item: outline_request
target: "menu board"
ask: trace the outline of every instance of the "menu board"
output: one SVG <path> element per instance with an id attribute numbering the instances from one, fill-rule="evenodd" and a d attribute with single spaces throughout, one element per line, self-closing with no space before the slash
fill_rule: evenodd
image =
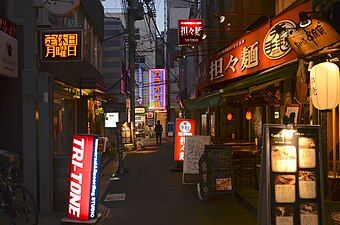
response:
<path id="1" fill-rule="evenodd" d="M 259 197 L 260 195 L 259 221 L 264 225 L 324 225 L 323 213 L 324 207 L 322 166 L 321 157 L 321 143 L 320 130 L 319 126 L 302 125 L 290 126 L 283 125 L 265 124 L 263 129 L 265 133 L 263 141 L 262 163 L 261 167 L 260 190 Z"/>
<path id="2" fill-rule="evenodd" d="M 194 135 L 196 136 L 189 136 L 185 137 L 185 145 L 183 166 L 183 170 L 182 183 L 185 184 L 197 184 L 198 180 L 199 168 L 199 160 L 203 153 L 204 153 L 204 149 L 205 145 L 209 145 L 211 140 L 210 136 Z"/>
<path id="3" fill-rule="evenodd" d="M 201 196 L 205 200 L 209 199 L 212 195 L 220 193 L 234 193 L 234 177 L 232 159 L 232 148 L 229 146 L 223 146 L 205 145 L 204 152 L 200 159 L 199 164 L 199 179 Z"/>

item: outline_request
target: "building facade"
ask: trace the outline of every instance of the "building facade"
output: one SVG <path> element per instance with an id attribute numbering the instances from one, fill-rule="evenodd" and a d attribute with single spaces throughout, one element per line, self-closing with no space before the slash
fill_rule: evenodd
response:
<path id="1" fill-rule="evenodd" d="M 71 151 L 71 138 L 74 133 L 97 134 L 102 134 L 103 122 L 96 116 L 104 100 L 103 95 L 106 90 L 102 73 L 102 44 L 104 33 L 104 18 L 103 7 L 99 1 L 82 1 L 75 13 L 66 18 L 58 17 L 49 13 L 44 7 L 42 2 L 26 1 L 12 0 L 8 0 L 0 6 L 7 6 L 4 15 L 16 24 L 18 45 L 18 78 L 0 77 L 1 90 L 6 92 L 12 98 L 3 98 L 0 102 L 0 110 L 2 115 L 0 148 L 18 153 L 22 161 L 22 177 L 25 185 L 32 193 L 37 202 L 41 214 L 48 214 L 54 211 L 66 211 L 67 205 L 69 166 Z M 43 54 L 39 54 L 45 46 L 41 42 L 43 32 L 47 31 L 57 35 L 63 30 L 70 31 L 79 30 L 83 40 L 78 42 L 80 48 L 84 49 L 79 61 L 70 62 L 66 60 L 60 60 L 62 55 Z M 45 60 L 49 55 L 53 60 Z M 54 60 L 55 56 L 59 60 Z"/>

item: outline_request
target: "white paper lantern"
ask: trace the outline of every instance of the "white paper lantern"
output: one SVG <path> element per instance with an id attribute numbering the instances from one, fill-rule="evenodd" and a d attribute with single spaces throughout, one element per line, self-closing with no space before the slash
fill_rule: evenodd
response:
<path id="1" fill-rule="evenodd" d="M 314 107 L 320 110 L 333 109 L 339 104 L 340 100 L 340 85 L 339 68 L 336 64 L 329 62 L 324 62 L 316 65 L 311 68 L 310 81 L 311 85 L 310 96 L 311 94 L 312 103 Z"/>

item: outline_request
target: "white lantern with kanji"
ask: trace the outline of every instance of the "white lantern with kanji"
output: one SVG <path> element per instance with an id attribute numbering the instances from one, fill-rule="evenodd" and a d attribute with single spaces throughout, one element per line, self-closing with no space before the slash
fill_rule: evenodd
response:
<path id="1" fill-rule="evenodd" d="M 313 106 L 319 110 L 334 109 L 339 104 L 340 100 L 340 85 L 339 68 L 336 64 L 329 62 L 324 62 L 316 65 L 311 68 L 310 79 L 311 88 L 310 90 L 310 94 Z"/>

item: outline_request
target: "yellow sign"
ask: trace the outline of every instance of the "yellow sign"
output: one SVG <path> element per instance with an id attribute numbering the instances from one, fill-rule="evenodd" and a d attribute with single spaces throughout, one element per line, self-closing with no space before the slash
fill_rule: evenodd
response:
<path id="1" fill-rule="evenodd" d="M 319 19 L 314 18 L 309 26 L 302 28 L 300 28 L 295 32 L 287 38 L 289 43 L 295 52 L 300 56 L 304 56 L 322 49 L 327 46 L 334 44 L 340 40 L 340 37 L 336 30 L 330 25 L 323 21 Z"/>
<path id="2" fill-rule="evenodd" d="M 82 34 L 81 30 L 66 30 L 58 31 L 42 31 L 41 40 L 41 61 L 77 61 L 82 60 Z"/>
<path id="3" fill-rule="evenodd" d="M 145 108 L 135 108 L 135 114 L 144 114 L 145 112 Z"/>

